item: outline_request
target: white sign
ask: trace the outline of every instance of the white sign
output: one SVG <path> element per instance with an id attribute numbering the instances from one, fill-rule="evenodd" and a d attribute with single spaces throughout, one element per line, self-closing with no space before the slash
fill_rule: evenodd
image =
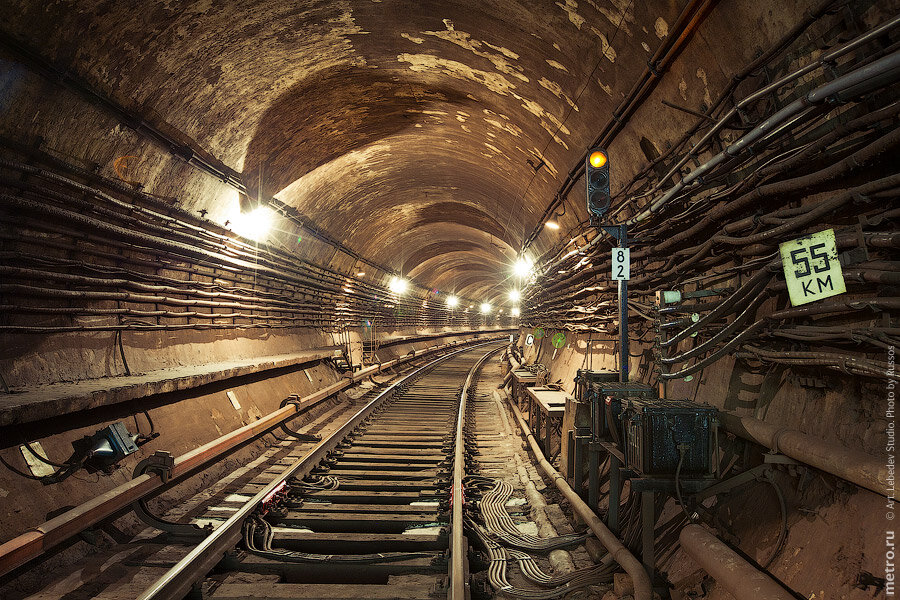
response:
<path id="1" fill-rule="evenodd" d="M 612 248 L 612 280 L 630 280 L 630 250 L 627 248 Z"/>
<path id="2" fill-rule="evenodd" d="M 532 346 L 534 342 L 534 335 L 532 334 L 528 334 L 525 339 L 525 345 L 530 346 Z"/>
<path id="3" fill-rule="evenodd" d="M 835 238 L 833 229 L 829 229 L 780 244 L 779 248 L 791 304 L 797 306 L 840 294 L 846 291 L 845 284 L 837 254 Z"/>

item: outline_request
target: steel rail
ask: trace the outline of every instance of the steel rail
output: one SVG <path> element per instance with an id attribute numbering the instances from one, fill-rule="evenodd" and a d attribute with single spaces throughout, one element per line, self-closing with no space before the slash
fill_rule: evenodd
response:
<path id="1" fill-rule="evenodd" d="M 449 577 L 450 585 L 448 595 L 448 600 L 467 600 L 472 596 L 468 579 L 467 546 L 464 530 L 464 505 L 465 501 L 463 483 L 465 472 L 465 452 L 464 427 L 468 394 L 476 373 L 491 356 L 504 349 L 505 345 L 486 353 L 469 371 L 460 395 L 460 400 L 456 423 L 454 454 L 453 479 L 451 497 L 451 535 Z"/>
<path id="2" fill-rule="evenodd" d="M 411 361 L 416 357 L 453 347 L 472 343 L 479 338 L 469 339 L 432 346 L 403 357 L 371 366 L 300 399 L 299 403 L 291 403 L 245 426 L 230 432 L 176 458 L 174 467 L 165 483 L 158 473 L 143 474 L 63 513 L 12 539 L 0 544 L 0 576 L 5 575 L 77 535 L 83 530 L 128 508 L 136 501 L 168 489 L 189 475 L 266 432 L 286 422 L 353 384 L 392 367 Z"/>
<path id="3" fill-rule="evenodd" d="M 222 558 L 224 553 L 240 541 L 244 520 L 252 514 L 261 503 L 291 477 L 301 478 L 309 474 L 318 463 L 324 458 L 351 432 L 377 409 L 386 398 L 394 393 L 403 385 L 439 364 L 458 354 L 493 342 L 494 340 L 451 352 L 417 369 L 383 391 L 333 433 L 321 441 L 308 453 L 283 470 L 281 474 L 267 485 L 162 576 L 153 583 L 139 596 L 137 600 L 181 600 L 198 579 L 206 575 Z"/>

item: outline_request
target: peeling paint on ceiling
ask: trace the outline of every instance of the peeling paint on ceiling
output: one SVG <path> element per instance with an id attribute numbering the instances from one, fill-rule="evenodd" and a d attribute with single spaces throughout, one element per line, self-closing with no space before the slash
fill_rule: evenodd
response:
<path id="1" fill-rule="evenodd" d="M 409 1 L 318 0 L 300 5 L 270 0 L 230 3 L 147 0 L 139 12 L 127 5 L 90 0 L 49 4 L 26 0 L 11 0 L 0 7 L 3 28 L 37 47 L 122 103 L 167 126 L 243 174 L 250 194 L 275 195 L 329 234 L 370 259 L 415 273 L 426 284 L 470 295 L 502 286 L 517 250 L 571 166 L 645 66 L 646 54 L 677 16 L 678 6 L 611 0 L 423 4 Z M 202 195 L 185 199 L 191 210 L 205 209 L 213 218 L 227 219 L 235 199 Z M 533 247 L 538 254 L 565 233 L 546 231 Z M 421 215 L 427 207 L 439 212 L 426 222 Z M 180 184 L 174 179 L 164 183 L 167 193 Z"/>

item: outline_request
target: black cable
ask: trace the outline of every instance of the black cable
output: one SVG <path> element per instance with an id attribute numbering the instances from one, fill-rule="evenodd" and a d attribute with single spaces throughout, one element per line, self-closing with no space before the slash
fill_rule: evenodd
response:
<path id="1" fill-rule="evenodd" d="M 13 466 L 0 455 L 0 462 L 11 471 L 25 478 L 32 480 L 39 481 L 45 485 L 61 482 L 79 470 L 88 457 L 87 454 L 76 463 L 71 463 L 53 473 L 54 474 L 43 476 L 36 476 L 30 473 L 26 473 Z M 32 454 L 37 455 L 33 451 Z"/>
<path id="2" fill-rule="evenodd" d="M 693 523 L 694 521 L 693 517 L 689 513 L 683 500 L 680 482 L 680 473 L 684 460 L 686 448 L 680 443 L 678 447 L 680 457 L 675 473 L 675 487 L 677 499 L 681 507 L 689 522 Z"/>
<path id="3" fill-rule="evenodd" d="M 763 569 L 767 569 L 772 563 L 782 548 L 786 538 L 787 532 L 787 509 L 785 499 L 781 489 L 770 472 L 768 472 L 765 477 L 766 481 L 770 483 L 774 489 L 778 498 L 781 515 L 781 530 L 772 553 L 763 565 Z"/>
<path id="4" fill-rule="evenodd" d="M 126 359 L 125 353 L 122 340 L 122 331 L 123 330 L 119 329 L 116 331 L 116 335 L 118 346 L 123 364 L 126 376 L 130 376 L 132 374 Z"/>
<path id="5" fill-rule="evenodd" d="M 147 435 L 140 432 L 140 428 L 136 412 L 133 416 L 137 433 L 137 437 L 135 441 L 136 445 L 140 446 L 156 438 L 160 435 L 155 429 L 155 425 L 148 411 L 142 411 L 150 426 L 150 431 Z"/>

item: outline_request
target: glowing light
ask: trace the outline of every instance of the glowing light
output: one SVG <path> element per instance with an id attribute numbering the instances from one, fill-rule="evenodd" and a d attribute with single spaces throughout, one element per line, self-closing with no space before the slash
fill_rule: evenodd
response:
<path id="1" fill-rule="evenodd" d="M 546 227 L 550 229 L 557 230 L 560 228 L 559 224 L 554 221 L 547 221 L 545 224 Z"/>
<path id="2" fill-rule="evenodd" d="M 520 316 L 520 309 L 517 307 L 513 307 L 511 310 L 511 316 L 516 317 Z"/>
<path id="3" fill-rule="evenodd" d="M 389 287 L 390 291 L 396 294 L 404 294 L 408 287 L 408 283 L 406 280 L 396 277 L 392 277 L 389 283 Z"/>
<path id="4" fill-rule="evenodd" d="M 518 302 L 521 298 L 521 293 L 517 290 L 511 290 L 509 293 L 509 299 L 514 302 Z"/>
<path id="5" fill-rule="evenodd" d="M 481 313 L 486 314 L 490 313 L 491 309 L 492 308 L 490 304 L 485 302 L 486 303 L 482 303 L 480 307 Z"/>
<path id="6" fill-rule="evenodd" d="M 449 308 L 453 308 L 457 306 L 459 302 L 458 298 L 454 296 L 449 296 L 446 300 L 446 304 Z"/>
<path id="7" fill-rule="evenodd" d="M 245 213 L 242 212 L 234 218 L 234 231 L 243 237 L 256 241 L 260 241 L 266 238 L 272 225 L 273 217 L 273 212 L 268 207 L 260 206 L 249 212 Z"/>
<path id="8" fill-rule="evenodd" d="M 513 266 L 513 271 L 515 275 L 522 278 L 527 277 L 531 273 L 532 265 L 531 261 L 524 257 L 521 257 Z"/>
<path id="9" fill-rule="evenodd" d="M 366 273 L 363 271 L 361 271 L 357 273 L 356 276 L 359 277 L 365 276 Z"/>
<path id="10" fill-rule="evenodd" d="M 606 164 L 608 159 L 605 153 L 601 151 L 594 151 L 590 156 L 590 161 L 591 165 L 595 168 L 601 168 Z"/>

